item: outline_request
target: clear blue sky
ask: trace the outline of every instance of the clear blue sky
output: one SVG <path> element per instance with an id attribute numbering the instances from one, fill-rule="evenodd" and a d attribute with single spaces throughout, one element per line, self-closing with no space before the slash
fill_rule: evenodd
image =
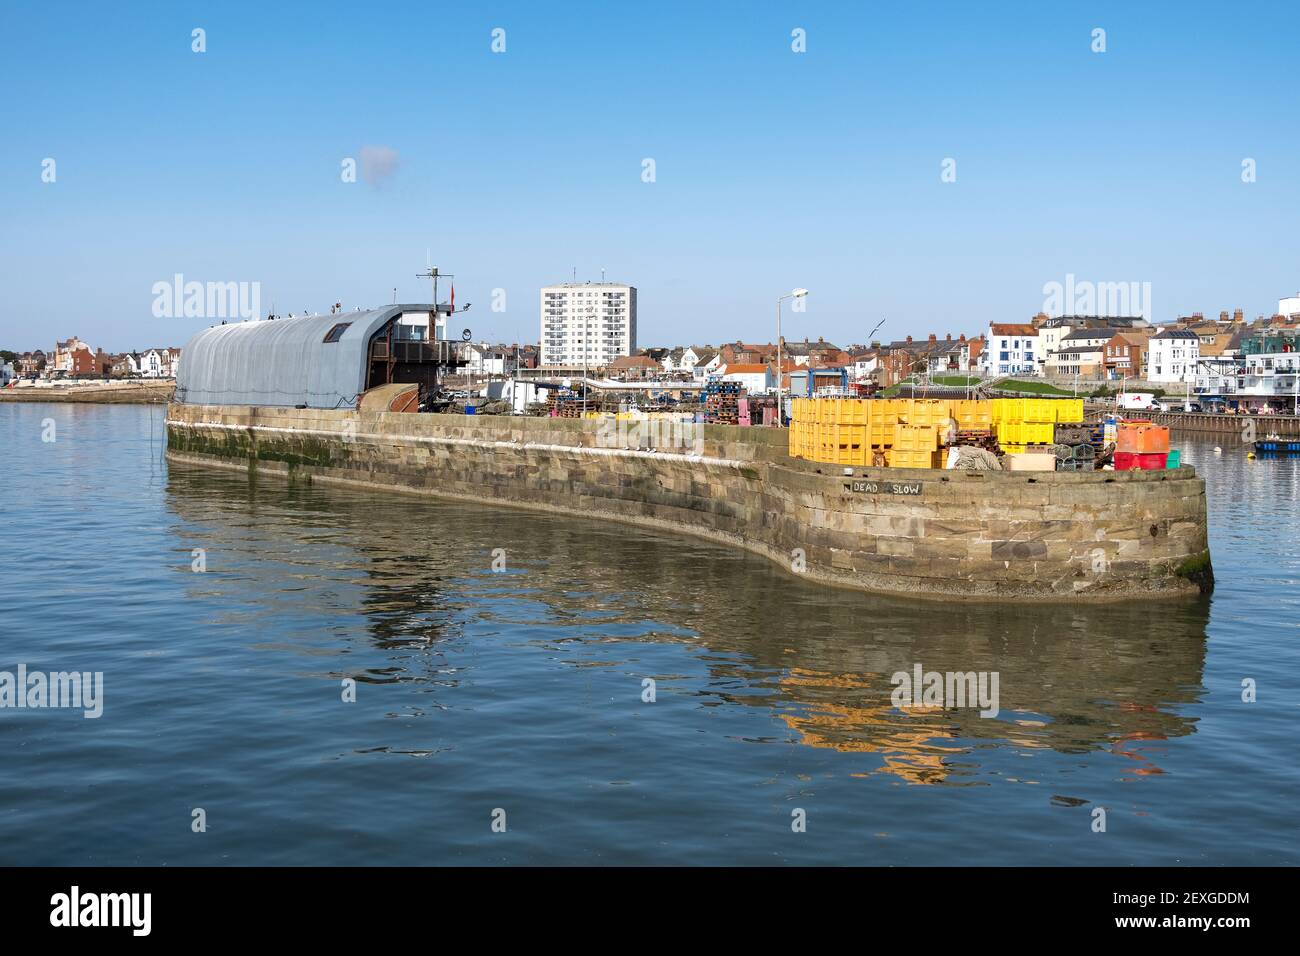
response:
<path id="1" fill-rule="evenodd" d="M 1296 3 L 765 3 L 236 3 L 5 3 L 0 11 L 0 348 L 47 348 L 70 333 L 110 350 L 181 343 L 209 321 L 153 318 L 151 285 L 178 272 L 195 281 L 261 281 L 264 306 L 283 313 L 389 302 L 426 300 L 425 257 L 456 276 L 457 301 L 476 303 L 467 322 L 477 337 L 536 342 L 540 285 L 607 275 L 639 287 L 640 345 L 772 338 L 775 295 L 798 285 L 813 290 L 804 315 L 787 315 L 786 334 L 857 342 L 884 316 L 883 337 L 979 331 L 988 321 L 1023 321 L 1040 309 L 1046 281 L 1151 281 L 1156 319 L 1240 307 L 1253 317 L 1300 288 L 1300 149 Z M 383 145 L 401 156 L 397 171 L 381 185 L 341 183 L 340 160 Z M 489 311 L 491 289 L 507 289 L 507 312 Z M 192 28 L 207 30 L 207 53 L 191 53 Z M 957 159 L 957 183 L 939 181 L 944 158 Z M 41 183 L 43 158 L 57 160 L 57 183 Z M 1258 182 L 1241 183 L 1244 157 L 1257 160 Z M 494 27 L 506 29 L 507 53 L 490 52 Z M 807 53 L 791 52 L 793 28 L 807 30 Z M 1106 29 L 1106 53 L 1090 51 L 1092 28 Z M 640 181 L 645 157 L 656 160 L 657 182 Z"/>

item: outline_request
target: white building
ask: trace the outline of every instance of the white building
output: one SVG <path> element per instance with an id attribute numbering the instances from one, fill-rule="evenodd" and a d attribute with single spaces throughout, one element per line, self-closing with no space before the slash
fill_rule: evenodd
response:
<path id="1" fill-rule="evenodd" d="M 607 365 L 618 357 L 631 355 L 636 349 L 637 323 L 637 289 L 623 283 L 561 283 L 542 288 L 540 297 L 541 365 L 596 366 Z"/>
<path id="2" fill-rule="evenodd" d="M 462 370 L 464 374 L 479 376 L 483 375 L 494 376 L 504 376 L 507 372 L 507 362 L 508 358 L 504 350 L 490 346 L 487 342 L 469 344 L 463 351 L 463 357 L 467 363 Z"/>
<path id="3" fill-rule="evenodd" d="M 164 371 L 165 363 L 162 350 L 151 349 L 139 354 L 139 363 L 140 373 L 143 377 L 150 378 L 164 377 Z"/>
<path id="4" fill-rule="evenodd" d="M 871 350 L 850 353 L 852 361 L 847 367 L 850 380 L 856 382 L 866 382 L 870 380 L 873 374 L 879 367 L 879 351 Z"/>
<path id="5" fill-rule="evenodd" d="M 1300 333 L 1293 329 L 1272 329 L 1259 331 L 1241 339 L 1241 349 L 1214 359 L 1200 360 L 1194 388 L 1198 396 L 1224 400 L 1258 411 L 1267 410 L 1291 414 L 1300 412 Z"/>
<path id="6" fill-rule="evenodd" d="M 663 359 L 662 364 L 665 371 L 669 373 L 679 372 L 692 373 L 695 367 L 700 361 L 700 356 L 692 346 L 683 348 L 673 348 Z"/>
<path id="7" fill-rule="evenodd" d="M 698 382 L 705 382 L 710 375 L 715 374 L 716 370 L 722 363 L 720 351 L 705 350 L 698 358 L 692 369 L 693 379 Z"/>
<path id="8" fill-rule="evenodd" d="M 739 382 L 749 394 L 763 393 L 769 391 L 775 387 L 775 381 L 770 367 L 764 364 L 733 364 L 719 367 L 719 373 L 722 381 Z"/>
<path id="9" fill-rule="evenodd" d="M 1181 383 L 1190 382 L 1194 379 L 1199 361 L 1200 338 L 1196 333 L 1186 329 L 1164 328 L 1149 339 L 1147 357 L 1147 381 L 1159 383 Z"/>
<path id="10" fill-rule="evenodd" d="M 1037 374 L 1040 367 L 1039 362 L 1043 357 L 1038 347 L 1038 331 L 1030 324 L 990 323 L 985 348 L 981 354 L 982 367 L 988 375 L 1028 375 Z"/>

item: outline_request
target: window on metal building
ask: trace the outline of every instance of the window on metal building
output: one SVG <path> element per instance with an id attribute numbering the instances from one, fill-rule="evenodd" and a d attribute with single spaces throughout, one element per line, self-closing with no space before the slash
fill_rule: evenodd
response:
<path id="1" fill-rule="evenodd" d="M 346 330 L 351 324 L 350 322 L 345 322 L 336 324 L 330 328 L 323 340 L 324 343 L 335 343 L 339 341 Z"/>

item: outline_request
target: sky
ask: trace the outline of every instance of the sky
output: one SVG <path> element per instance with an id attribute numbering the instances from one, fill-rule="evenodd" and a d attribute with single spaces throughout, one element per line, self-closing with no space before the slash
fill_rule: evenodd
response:
<path id="1" fill-rule="evenodd" d="M 213 319 L 154 316 L 155 282 L 258 282 L 263 314 L 374 306 L 429 299 L 426 262 L 455 275 L 456 303 L 474 303 L 462 322 L 478 340 L 537 342 L 540 286 L 572 279 L 622 281 L 638 287 L 639 346 L 774 339 L 776 298 L 796 286 L 811 290 L 801 314 L 785 303 L 784 335 L 860 343 L 883 320 L 877 339 L 980 332 L 990 322 L 1026 321 L 1043 307 L 1049 282 L 1149 282 L 1153 320 L 1242 308 L 1252 318 L 1300 289 L 1300 81 L 1293 67 L 1300 5 L 1293 3 L 704 3 L 106 3 L 0 2 L 0 349 L 48 348 L 70 334 L 109 351 L 182 344 Z M 356 182 L 344 182 L 345 160 L 357 161 Z M 494 30 L 504 30 L 505 52 L 493 51 Z M 204 30 L 205 52 L 194 52 L 194 29 Z M 1243 182 L 1243 161 L 1253 160 L 1254 182 Z"/>

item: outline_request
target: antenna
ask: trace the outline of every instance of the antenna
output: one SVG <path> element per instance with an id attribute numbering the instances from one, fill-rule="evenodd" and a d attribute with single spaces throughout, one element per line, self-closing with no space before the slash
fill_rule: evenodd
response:
<path id="1" fill-rule="evenodd" d="M 425 273 L 416 275 L 417 278 L 431 278 L 433 295 L 432 303 L 434 307 L 434 314 L 436 318 L 438 303 L 438 279 L 441 277 L 454 278 L 454 274 L 441 273 L 437 267 L 428 266 Z"/>

